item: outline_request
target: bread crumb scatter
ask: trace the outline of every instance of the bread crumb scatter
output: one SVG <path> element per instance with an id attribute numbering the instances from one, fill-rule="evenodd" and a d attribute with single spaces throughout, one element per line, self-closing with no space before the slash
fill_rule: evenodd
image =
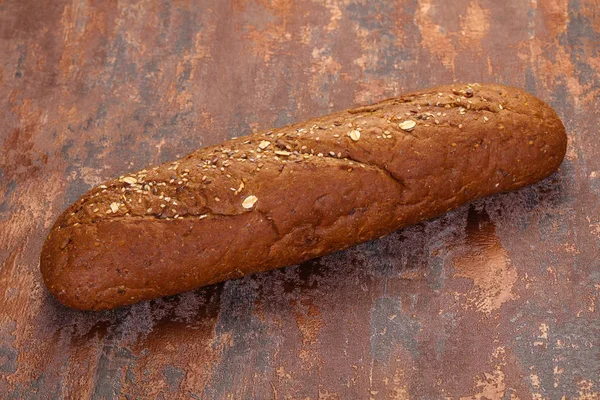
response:
<path id="1" fill-rule="evenodd" d="M 242 205 L 245 209 L 251 209 L 255 204 L 258 200 L 258 199 L 256 196 L 252 195 L 250 195 L 243 200 Z"/>

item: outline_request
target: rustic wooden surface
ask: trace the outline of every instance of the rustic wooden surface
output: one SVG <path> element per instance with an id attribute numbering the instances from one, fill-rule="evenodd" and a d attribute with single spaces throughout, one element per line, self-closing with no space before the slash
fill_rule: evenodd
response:
<path id="1" fill-rule="evenodd" d="M 311 0 L 48 1 L 0 0 L 0 337 L 0 398 L 71 398 L 442 399 L 596 399 L 600 398 L 600 4 L 595 0 L 502 1 L 484 0 Z M 476 202 L 437 219 L 312 262 L 110 312 L 76 312 L 58 305 L 41 283 L 38 258 L 45 235 L 58 214 L 86 190 L 107 178 L 180 156 L 196 148 L 229 138 L 396 95 L 408 90 L 454 81 L 507 83 L 528 90 L 550 103 L 564 120 L 570 139 L 567 158 L 557 174 L 536 186 Z"/>

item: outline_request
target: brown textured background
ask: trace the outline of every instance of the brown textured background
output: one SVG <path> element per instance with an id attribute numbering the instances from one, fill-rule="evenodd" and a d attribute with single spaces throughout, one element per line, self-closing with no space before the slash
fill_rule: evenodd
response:
<path id="1" fill-rule="evenodd" d="M 206 0 L 154 1 L 78 0 L 66 1 L 0 0 L 0 398 L 38 398 L 377 399 L 599 399 L 600 393 L 600 5 L 597 0 L 502 1 L 484 0 L 374 0 Z M 42 286 L 38 258 L 45 235 L 60 212 L 93 185 L 113 176 L 162 162 L 225 139 L 389 97 L 410 90 L 455 81 L 498 82 L 524 88 L 550 103 L 562 118 L 571 137 L 566 161 L 555 176 L 533 187 L 476 202 L 437 219 L 312 262 L 110 312 L 80 313 L 61 307 Z"/>

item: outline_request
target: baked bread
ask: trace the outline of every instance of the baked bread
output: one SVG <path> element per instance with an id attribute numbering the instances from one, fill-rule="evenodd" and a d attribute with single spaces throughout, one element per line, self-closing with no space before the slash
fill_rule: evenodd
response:
<path id="1" fill-rule="evenodd" d="M 517 189 L 545 178 L 558 168 L 565 155 L 567 140 L 562 123 L 554 111 L 539 99 L 518 89 L 498 85 L 456 84 L 411 93 L 368 106 L 352 109 L 273 130 L 253 134 L 196 151 L 181 159 L 120 177 L 90 190 L 59 217 L 42 248 L 41 272 L 48 289 L 62 304 L 76 309 L 91 310 L 108 309 L 181 292 L 233 278 L 294 264 L 385 235 L 395 230 L 431 218 L 482 196 Z"/>

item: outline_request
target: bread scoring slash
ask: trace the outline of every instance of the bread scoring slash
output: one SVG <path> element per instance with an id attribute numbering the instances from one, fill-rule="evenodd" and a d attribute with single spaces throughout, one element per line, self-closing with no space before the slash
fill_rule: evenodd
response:
<path id="1" fill-rule="evenodd" d="M 517 189 L 545 178 L 557 170 L 566 153 L 567 138 L 561 120 L 547 104 L 520 89 L 490 84 L 454 84 L 410 93 L 372 105 L 351 109 L 273 130 L 256 133 L 195 151 L 184 158 L 108 181 L 86 193 L 57 219 L 41 251 L 41 272 L 48 289 L 63 305 L 82 310 L 109 309 L 186 291 L 226 280 L 301 262 L 364 242 L 441 214 L 477 198 Z"/>

